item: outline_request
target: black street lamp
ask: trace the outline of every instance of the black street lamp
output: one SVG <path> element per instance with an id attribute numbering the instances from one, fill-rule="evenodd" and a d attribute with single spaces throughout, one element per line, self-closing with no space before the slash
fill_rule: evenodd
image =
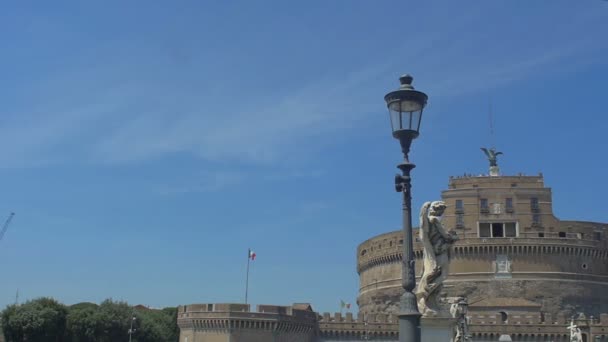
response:
<path id="1" fill-rule="evenodd" d="M 410 172 L 416 166 L 409 161 L 409 153 L 412 140 L 418 137 L 423 110 L 427 102 L 428 97 L 425 93 L 414 90 L 412 85 L 413 77 L 409 75 L 404 75 L 400 77 L 401 86 L 398 90 L 388 93 L 385 97 L 390 117 L 393 137 L 399 140 L 404 157 L 403 162 L 396 166 L 403 172 L 395 176 L 395 190 L 403 193 L 403 231 L 404 235 L 402 265 L 402 285 L 404 292 L 400 300 L 399 323 L 399 341 L 406 342 L 421 342 L 420 325 L 421 314 L 418 309 L 416 297 L 413 291 L 416 285 L 415 272 L 415 260 L 413 250 L 413 241 L 411 207 L 411 181 Z"/>

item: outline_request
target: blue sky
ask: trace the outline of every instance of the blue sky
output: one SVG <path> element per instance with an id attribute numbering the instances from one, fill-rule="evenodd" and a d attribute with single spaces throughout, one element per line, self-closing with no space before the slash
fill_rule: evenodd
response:
<path id="1" fill-rule="evenodd" d="M 338 311 L 340 299 L 355 303 L 358 286 L 354 255 L 357 244 L 371 236 L 400 228 L 400 198 L 391 184 L 400 158 L 398 143 L 392 139 L 383 96 L 398 86 L 398 75 L 411 72 L 416 87 L 430 95 L 420 135 L 412 146 L 414 206 L 438 198 L 450 175 L 485 173 L 488 164 L 479 148 L 494 144 L 505 153 L 500 162 L 504 174 L 543 172 L 554 194 L 554 211 L 559 218 L 608 222 L 601 195 L 606 192 L 606 94 L 608 74 L 608 2 L 599 0 L 556 1 L 308 1 L 304 2 L 264 1 L 99 2 L 5 3 L 0 6 L 0 190 L 0 214 L 17 213 L 0 247 L 0 307 L 13 302 L 18 288 L 21 300 L 50 295 L 68 304 L 112 298 L 159 307 L 201 302 L 238 302 L 243 300 L 247 247 L 258 252 L 250 277 L 250 300 L 253 304 L 311 302 L 317 311 Z M 495 135 L 490 134 L 487 110 L 492 103 Z"/>

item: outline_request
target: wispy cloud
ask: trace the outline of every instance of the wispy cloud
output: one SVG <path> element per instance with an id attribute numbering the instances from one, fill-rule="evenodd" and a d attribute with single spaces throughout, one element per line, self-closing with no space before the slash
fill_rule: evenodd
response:
<path id="1" fill-rule="evenodd" d="M 164 69 L 164 58 L 144 59 L 155 51 L 123 41 L 105 45 L 101 51 L 94 50 L 88 54 L 111 55 L 116 51 L 122 51 L 121 55 L 92 65 L 77 63 L 40 81 L 36 89 L 35 103 L 28 103 L 5 110 L 5 119 L 0 122 L 0 163 L 4 166 L 34 165 L 75 159 L 95 163 L 130 163 L 160 158 L 177 153 L 186 153 L 213 162 L 233 161 L 249 163 L 274 163 L 293 156 L 304 146 L 321 146 L 331 141 L 336 132 L 344 132 L 371 113 L 380 110 L 378 96 L 392 86 L 384 81 L 405 70 L 424 77 L 425 91 L 441 97 L 455 96 L 518 82 L 563 65 L 574 68 L 587 62 L 584 56 L 606 50 L 596 41 L 603 33 L 584 31 L 603 20 L 594 10 L 580 12 L 567 27 L 534 27 L 529 34 L 527 28 L 509 24 L 510 16 L 502 16 L 490 27 L 500 8 L 489 11 L 479 10 L 463 17 L 438 15 L 435 22 L 426 23 L 426 30 L 410 37 L 398 36 L 393 45 L 387 47 L 390 55 L 331 73 L 309 77 L 306 83 L 295 82 L 279 85 L 273 89 L 236 89 L 227 81 L 208 79 L 202 82 L 185 81 L 179 77 L 189 73 L 205 74 L 193 60 L 183 66 L 173 64 Z M 513 39 L 527 34 L 526 39 Z"/>
<path id="2" fill-rule="evenodd" d="M 237 92 L 231 102 L 225 103 L 210 98 L 200 101 L 195 97 L 182 99 L 190 106 L 183 112 L 173 112 L 168 108 L 152 110 L 129 119 L 98 142 L 94 152 L 107 162 L 123 162 L 160 157 L 168 153 L 187 152 L 211 161 L 234 160 L 250 162 L 269 162 L 282 158 L 304 140 L 338 128 L 345 121 L 355 119 L 357 115 L 362 115 L 359 109 L 367 105 L 361 101 L 360 86 L 383 71 L 386 65 L 368 67 L 334 79 L 326 78 L 313 83 L 291 89 L 286 94 L 283 89 L 253 98 L 245 92 L 241 94 Z"/>
<path id="3" fill-rule="evenodd" d="M 220 191 L 228 187 L 235 186 L 242 183 L 246 178 L 244 173 L 232 172 L 223 171 L 221 172 L 205 172 L 197 177 L 197 181 L 193 182 L 190 179 L 189 181 L 176 184 L 164 184 L 153 190 L 160 195 L 178 195 L 198 193 L 207 193 Z"/>
<path id="4" fill-rule="evenodd" d="M 325 173 L 320 169 L 312 170 L 282 169 L 272 168 L 272 170 L 266 170 L 262 172 L 249 170 L 248 172 L 223 170 L 207 171 L 203 171 L 191 176 L 184 178 L 173 180 L 152 189 L 154 193 L 162 195 L 177 195 L 216 192 L 244 185 L 245 182 L 249 180 L 252 174 L 256 174 L 256 178 L 260 181 L 273 183 L 306 179 L 312 179 L 320 177 Z M 313 207 L 321 208 L 321 205 Z"/>

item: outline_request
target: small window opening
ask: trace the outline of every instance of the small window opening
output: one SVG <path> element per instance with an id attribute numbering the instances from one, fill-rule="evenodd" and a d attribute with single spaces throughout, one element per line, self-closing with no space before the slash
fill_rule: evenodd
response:
<path id="1" fill-rule="evenodd" d="M 505 237 L 515 237 L 517 236 L 516 223 L 514 222 L 508 222 L 506 223 L 505 224 Z"/>
<path id="2" fill-rule="evenodd" d="M 531 209 L 534 210 L 538 210 L 539 208 L 539 203 L 538 198 L 534 197 L 530 199 Z"/>
<path id="3" fill-rule="evenodd" d="M 457 227 L 464 227 L 464 215 L 462 214 L 457 214 L 457 221 L 456 223 Z"/>
<path id="4" fill-rule="evenodd" d="M 542 237 L 540 238 L 545 237 L 545 234 L 543 233 L 538 233 L 538 237 Z"/>
<path id="5" fill-rule="evenodd" d="M 517 222 L 491 222 L 493 223 L 485 222 L 479 222 L 479 237 L 484 238 L 492 237 L 491 238 L 517 237 Z"/>
<path id="6" fill-rule="evenodd" d="M 479 237 L 483 238 L 490 237 L 491 237 L 490 224 L 488 223 L 480 223 L 479 226 Z"/>
<path id="7" fill-rule="evenodd" d="M 560 238 L 564 238 L 566 237 L 566 233 L 564 232 L 559 232 L 558 235 Z"/>
<path id="8" fill-rule="evenodd" d="M 463 201 L 461 200 L 456 200 L 455 205 L 455 209 L 458 211 L 462 211 L 464 209 L 463 205 Z"/>
<path id="9" fill-rule="evenodd" d="M 492 236 L 495 237 L 504 237 L 503 223 L 492 223 Z"/>

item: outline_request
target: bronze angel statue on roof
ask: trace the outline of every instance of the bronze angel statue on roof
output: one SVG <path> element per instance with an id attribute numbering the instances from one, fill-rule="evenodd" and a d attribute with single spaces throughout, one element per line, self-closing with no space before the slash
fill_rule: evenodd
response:
<path id="1" fill-rule="evenodd" d="M 497 167 L 497 156 L 503 154 L 502 152 L 497 152 L 495 148 L 489 148 L 491 149 L 484 148 L 482 147 L 481 149 L 486 155 L 490 163 L 490 167 Z"/>

